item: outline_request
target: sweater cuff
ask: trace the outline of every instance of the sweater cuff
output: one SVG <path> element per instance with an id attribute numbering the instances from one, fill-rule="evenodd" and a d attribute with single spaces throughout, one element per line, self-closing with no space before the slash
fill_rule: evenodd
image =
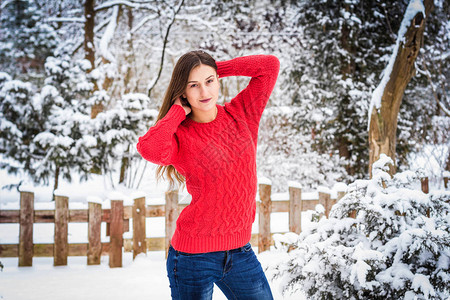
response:
<path id="1" fill-rule="evenodd" d="M 166 116 L 169 115 L 169 118 L 173 118 L 179 121 L 178 123 L 180 123 L 186 118 L 186 114 L 184 108 L 181 106 L 177 104 L 173 104 L 166 115 Z"/>
<path id="2" fill-rule="evenodd" d="M 225 61 L 216 61 L 217 68 L 217 72 L 219 76 L 219 78 L 223 77 L 232 76 L 233 74 L 233 63 L 232 61 L 233 59 Z"/>

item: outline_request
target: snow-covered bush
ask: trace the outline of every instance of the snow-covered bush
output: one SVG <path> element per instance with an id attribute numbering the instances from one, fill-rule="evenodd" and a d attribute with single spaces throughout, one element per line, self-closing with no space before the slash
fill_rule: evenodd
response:
<path id="1" fill-rule="evenodd" d="M 272 273 L 271 279 L 283 278 L 281 285 L 282 292 L 304 290 L 311 299 L 447 299 L 450 292 L 449 284 L 450 278 L 450 220 L 449 211 L 450 191 L 432 191 L 427 195 L 416 188 L 420 175 L 410 171 L 399 173 L 391 177 L 387 172 L 391 159 L 383 154 L 373 166 L 373 178 L 369 180 L 358 180 L 350 185 L 346 195 L 331 210 L 329 219 L 323 218 L 300 234 L 295 242 L 290 245 L 291 251 L 286 252 L 287 246 L 277 250 L 285 257 L 265 269 Z M 348 217 L 356 210 L 356 218 Z"/>
<path id="2" fill-rule="evenodd" d="M 46 73 L 43 82 L 44 86 L 37 86 L 28 81 L 8 80 L 11 76 L 1 75 L 0 106 L 0 152 L 7 160 L 0 162 L 0 167 L 11 173 L 23 172 L 29 175 L 34 182 L 48 184 L 53 178 L 57 189 L 57 183 L 60 176 L 70 181 L 75 171 L 83 177 L 92 169 L 92 153 L 95 143 L 88 134 L 90 130 L 89 126 L 90 122 L 89 109 L 86 104 L 86 99 L 94 85 L 83 67 L 84 61 L 73 61 L 67 53 L 62 52 L 60 56 L 51 56 L 46 59 L 45 68 Z"/>
<path id="3" fill-rule="evenodd" d="M 105 110 L 99 113 L 96 118 L 92 121 L 92 132 L 95 136 L 97 140 L 97 146 L 96 153 L 93 157 L 97 167 L 105 174 L 114 171 L 114 167 L 118 167 L 115 162 L 122 160 L 123 167 L 128 168 L 133 154 L 136 153 L 133 146 L 136 142 L 139 135 L 148 130 L 148 123 L 156 117 L 157 111 L 148 108 L 150 100 L 147 95 L 139 93 L 130 93 L 125 95 Z M 91 101 L 97 101 L 105 103 L 113 103 L 105 91 L 98 91 L 91 97 Z"/>

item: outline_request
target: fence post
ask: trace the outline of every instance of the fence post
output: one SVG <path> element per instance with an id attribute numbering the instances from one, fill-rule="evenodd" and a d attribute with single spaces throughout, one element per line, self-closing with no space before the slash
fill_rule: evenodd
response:
<path id="1" fill-rule="evenodd" d="M 444 186 L 446 190 L 448 188 L 448 184 L 450 175 L 450 172 L 446 171 L 444 173 Z"/>
<path id="2" fill-rule="evenodd" d="M 346 195 L 346 192 L 344 191 L 338 191 L 337 194 L 337 198 L 336 202 L 337 202 L 341 199 Z"/>
<path id="3" fill-rule="evenodd" d="M 420 179 L 421 181 L 421 188 L 423 192 L 423 193 L 428 194 L 429 192 L 429 184 L 428 177 L 425 177 Z"/>
<path id="4" fill-rule="evenodd" d="M 329 213 L 331 208 L 331 199 L 330 194 L 328 189 L 324 187 L 319 187 L 319 204 L 323 205 L 325 209 L 325 214 L 327 218 L 329 217 Z"/>
<path id="5" fill-rule="evenodd" d="M 140 253 L 146 253 L 147 249 L 146 242 L 146 217 L 145 196 L 140 198 L 134 199 L 133 211 L 132 215 L 133 221 L 133 259 Z"/>
<path id="6" fill-rule="evenodd" d="M 170 191 L 165 192 L 165 245 L 166 258 L 167 258 L 169 246 L 174 232 L 176 227 L 176 220 L 178 216 L 178 192 L 174 190 Z"/>
<path id="7" fill-rule="evenodd" d="M 270 250 L 271 238 L 270 217 L 272 209 L 271 196 L 271 184 L 265 183 L 261 183 L 259 186 L 259 190 L 260 198 L 261 202 L 259 208 L 259 224 L 258 247 L 258 253 L 268 250 Z"/>
<path id="8" fill-rule="evenodd" d="M 20 226 L 19 241 L 19 258 L 18 262 L 19 266 L 32 266 L 33 254 L 33 233 L 34 211 L 34 193 L 25 191 L 20 191 L 20 211 L 19 222 Z"/>
<path id="9" fill-rule="evenodd" d="M 68 197 L 59 195 L 55 195 L 55 213 L 54 236 L 54 266 L 67 265 L 68 249 L 68 223 L 69 219 L 68 202 Z"/>
<path id="10" fill-rule="evenodd" d="M 302 203 L 301 194 L 302 190 L 300 185 L 290 182 L 289 185 L 289 231 L 299 234 L 301 233 L 301 221 Z"/>
<path id="11" fill-rule="evenodd" d="M 110 228 L 110 239 L 109 260 L 109 264 L 110 268 L 118 267 L 122 267 L 122 258 L 123 236 L 123 200 L 111 200 Z"/>
<path id="12" fill-rule="evenodd" d="M 101 233 L 102 211 L 102 204 L 94 202 L 89 202 L 88 221 L 88 239 L 89 241 L 87 257 L 87 265 L 99 265 L 101 261 L 101 254 L 102 250 L 101 239 Z"/>

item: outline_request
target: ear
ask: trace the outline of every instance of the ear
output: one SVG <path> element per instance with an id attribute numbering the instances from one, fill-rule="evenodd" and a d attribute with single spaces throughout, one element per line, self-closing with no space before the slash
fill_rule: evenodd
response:
<path id="1" fill-rule="evenodd" d="M 187 98 L 185 93 L 183 93 L 182 96 L 182 98 Z"/>

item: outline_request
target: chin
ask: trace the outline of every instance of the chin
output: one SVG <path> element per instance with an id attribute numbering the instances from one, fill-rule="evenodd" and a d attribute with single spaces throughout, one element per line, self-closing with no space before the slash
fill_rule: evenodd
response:
<path id="1" fill-rule="evenodd" d="M 213 100 L 210 101 L 210 102 L 205 105 L 206 104 L 201 103 L 200 102 L 198 107 L 199 109 L 207 111 L 210 110 L 210 109 L 215 107 L 217 102 Z"/>

